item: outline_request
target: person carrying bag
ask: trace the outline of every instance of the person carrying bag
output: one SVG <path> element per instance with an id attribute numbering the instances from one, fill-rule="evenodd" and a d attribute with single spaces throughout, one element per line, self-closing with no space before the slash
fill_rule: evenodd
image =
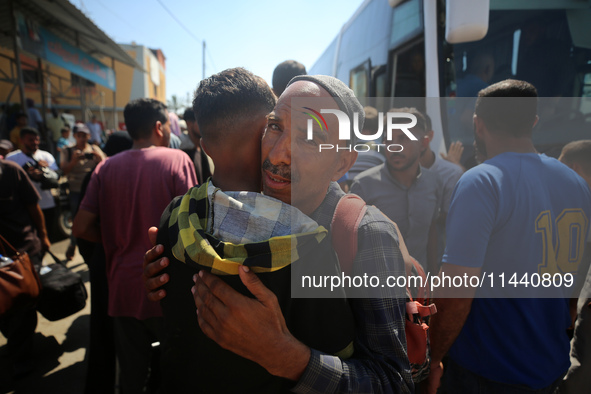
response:
<path id="1" fill-rule="evenodd" d="M 41 285 L 38 275 L 26 252 L 19 252 L 0 234 L 0 318 L 8 316 L 18 310 L 29 308 L 35 304 L 40 293 Z"/>

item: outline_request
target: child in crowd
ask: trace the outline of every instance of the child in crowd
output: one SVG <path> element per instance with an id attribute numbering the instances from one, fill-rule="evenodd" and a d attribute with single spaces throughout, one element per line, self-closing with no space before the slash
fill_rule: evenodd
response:
<path id="1" fill-rule="evenodd" d="M 56 156 L 56 161 L 57 163 L 61 163 L 61 159 L 60 155 L 63 150 L 64 152 L 69 145 L 71 143 L 69 142 L 70 130 L 69 128 L 62 128 L 61 131 L 61 136 L 58 140 L 56 144 L 57 151 Z"/>

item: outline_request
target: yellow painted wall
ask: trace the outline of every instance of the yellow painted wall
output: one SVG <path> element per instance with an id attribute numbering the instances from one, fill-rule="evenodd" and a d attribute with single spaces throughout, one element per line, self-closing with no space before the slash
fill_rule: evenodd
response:
<path id="1" fill-rule="evenodd" d="M 78 86 L 72 86 L 71 73 L 67 70 L 42 60 L 45 77 L 49 79 L 51 86 L 51 104 L 68 107 L 77 120 L 82 120 L 80 93 Z M 86 87 L 86 105 L 90 111 L 87 115 L 89 120 L 91 113 L 101 119 L 99 107 L 103 105 L 103 114 L 106 127 L 113 128 L 112 118 L 113 96 L 113 91 L 96 83 L 94 87 Z M 115 61 L 114 69 L 116 76 L 116 108 L 123 108 L 129 101 L 131 96 L 134 68 L 119 62 Z M 0 81 L 0 103 L 5 103 L 12 88 L 14 89 L 9 99 L 9 105 L 20 102 L 19 87 L 10 82 Z M 160 86 L 156 89 L 158 94 L 154 95 L 154 88 L 149 76 L 149 69 L 150 61 L 146 60 L 147 79 L 149 84 L 148 97 L 155 98 L 166 103 L 165 74 L 160 71 Z M 14 51 L 0 47 L 0 76 L 5 77 L 2 73 L 16 77 L 16 69 L 13 62 L 14 71 L 11 75 L 10 66 L 11 62 L 6 58 L 14 59 Z M 34 100 L 37 106 L 41 104 L 42 99 L 39 84 L 25 84 L 25 96 Z M 37 67 L 37 62 L 35 58 L 24 54 L 22 62 L 24 69 L 33 69 Z M 114 67 L 110 58 L 97 58 L 109 67 Z M 118 110 L 118 121 L 120 124 L 124 120 L 122 110 Z M 135 51 L 129 49 L 128 54 L 135 59 L 136 55 Z M 45 85 L 45 91 L 47 95 L 47 79 Z"/>
<path id="2" fill-rule="evenodd" d="M 160 72 L 160 94 L 158 98 L 157 99 L 166 104 L 166 80 L 165 75 L 161 70 Z"/>
<path id="3" fill-rule="evenodd" d="M 117 107 L 122 107 L 129 102 L 131 94 L 134 68 L 119 62 L 115 61 L 114 69 L 116 77 L 116 101 Z M 98 92 L 104 92 L 105 97 L 104 100 L 105 106 L 112 107 L 113 105 L 113 92 L 105 87 L 96 84 Z M 100 58 L 98 59 L 109 67 L 112 67 L 112 63 L 110 58 Z M 126 51 L 133 59 L 136 55 L 134 51 Z"/>
<path id="4" fill-rule="evenodd" d="M 160 82 L 158 86 L 155 86 L 150 77 L 152 63 L 150 60 L 153 54 L 148 50 L 144 60 L 144 64 L 146 65 L 147 76 L 148 86 L 148 96 L 151 98 L 156 99 L 166 104 L 165 76 L 160 69 L 159 74 Z"/>

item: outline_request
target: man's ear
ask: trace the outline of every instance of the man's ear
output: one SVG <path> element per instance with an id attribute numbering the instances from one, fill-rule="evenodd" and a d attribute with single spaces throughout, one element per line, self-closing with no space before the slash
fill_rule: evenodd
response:
<path id="1" fill-rule="evenodd" d="M 430 130 L 427 132 L 427 136 L 429 140 L 429 142 L 433 140 L 434 136 L 434 132 L 433 130 Z"/>
<path id="2" fill-rule="evenodd" d="M 158 137 L 161 138 L 164 136 L 163 130 L 163 125 L 161 121 L 156 121 L 155 125 L 154 126 L 153 132 L 155 132 Z"/>
<path id="3" fill-rule="evenodd" d="M 347 173 L 356 161 L 359 153 L 355 151 L 351 152 L 346 151 L 339 153 L 337 168 L 331 180 L 336 181 L 342 177 L 346 173 Z"/>
<path id="4" fill-rule="evenodd" d="M 427 134 L 425 135 L 419 139 L 419 141 L 421 144 L 422 151 L 426 150 L 424 149 L 429 149 L 429 145 L 431 141 L 432 137 L 429 136 L 429 134 Z M 431 136 L 432 136 L 432 132 L 431 131 Z"/>
<path id="5" fill-rule="evenodd" d="M 473 117 L 474 132 L 479 138 L 484 139 L 485 135 L 485 133 L 487 130 L 486 126 L 482 118 L 481 119 L 478 115 L 474 114 Z"/>
<path id="6" fill-rule="evenodd" d="M 583 177 L 584 173 L 583 167 L 582 167 L 580 163 L 576 162 L 575 162 L 568 166 L 572 169 L 580 176 Z"/>

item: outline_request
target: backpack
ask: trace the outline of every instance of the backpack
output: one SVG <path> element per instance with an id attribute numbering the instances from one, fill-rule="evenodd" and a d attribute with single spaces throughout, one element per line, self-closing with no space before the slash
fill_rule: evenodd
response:
<path id="1" fill-rule="evenodd" d="M 419 382 L 427 378 L 430 370 L 430 350 L 428 325 L 430 316 L 436 313 L 436 305 L 430 302 L 430 295 L 426 282 L 426 275 L 420 264 L 408 254 L 404 241 L 396 224 L 393 222 L 399 237 L 400 249 L 404 259 L 407 276 L 421 276 L 424 287 L 410 288 L 406 286 L 406 313 L 405 330 L 407 346 L 413 381 Z M 347 194 L 340 199 L 335 210 L 331 224 L 332 245 L 337 254 L 342 272 L 347 275 L 352 274 L 353 261 L 357 253 L 358 241 L 357 233 L 359 225 L 367 209 L 366 203 L 358 196 L 354 194 Z"/>

